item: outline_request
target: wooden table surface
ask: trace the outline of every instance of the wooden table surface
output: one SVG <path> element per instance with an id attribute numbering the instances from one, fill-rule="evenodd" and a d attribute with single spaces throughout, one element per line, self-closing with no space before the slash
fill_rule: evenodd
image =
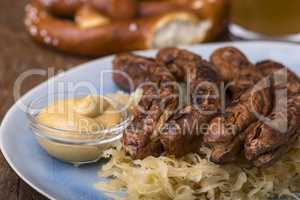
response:
<path id="1" fill-rule="evenodd" d="M 15 101 L 12 92 L 16 78 L 23 72 L 29 69 L 46 69 L 49 67 L 55 67 L 57 70 L 70 68 L 76 65 L 89 60 L 88 58 L 80 58 L 66 55 L 38 46 L 29 38 L 24 29 L 23 22 L 24 10 L 27 0 L 1 0 L 0 3 L 0 96 L 1 103 L 0 108 L 0 122 L 9 108 Z M 9 166 L 0 152 L 0 199 L 3 200 L 40 200 L 47 199 L 34 190 L 20 179 Z M 23 93 L 39 83 L 47 79 L 47 77 L 33 76 L 24 81 L 22 88 Z"/>
<path id="2" fill-rule="evenodd" d="M 56 71 L 61 70 L 65 70 L 84 62 L 90 60 L 90 58 L 78 57 L 63 54 L 40 46 L 34 43 L 29 37 L 25 31 L 23 23 L 24 8 L 28 0 L 1 0 L 0 3 L 0 96 L 1 103 L 0 108 L 0 122 L 9 108 L 15 101 L 13 93 L 14 82 L 20 74 L 29 69 L 46 69 L 49 67 L 55 67 Z M 21 180 L 9 166 L 0 152 L 0 200 L 26 200 L 30 199 L 35 200 L 39 200 L 46 199 Z M 47 79 L 47 77 L 37 76 L 33 76 L 26 79 L 22 85 L 22 94 L 34 86 Z M 222 38 L 228 38 L 226 36 Z"/>

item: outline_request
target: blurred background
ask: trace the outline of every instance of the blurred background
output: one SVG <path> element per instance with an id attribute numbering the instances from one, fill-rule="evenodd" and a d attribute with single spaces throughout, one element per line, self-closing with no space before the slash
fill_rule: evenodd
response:
<path id="1" fill-rule="evenodd" d="M 0 0 L 0 92 L 1 96 L 0 117 L 0 122 L 10 106 L 14 103 L 13 90 L 14 84 L 19 75 L 28 70 L 54 68 L 54 74 L 90 60 L 113 53 L 138 49 L 156 48 L 165 46 L 186 45 L 192 45 L 199 43 L 245 40 L 276 40 L 294 42 L 300 42 L 300 11 L 300 0 L 291 0 L 287 2 L 276 0 L 154 0 L 141 0 L 131 7 L 121 3 L 127 3 L 131 0 L 117 1 L 117 5 L 108 5 L 109 1 L 101 0 L 94 0 L 87 4 L 80 1 L 30 0 Z M 46 199 L 22 182 L 18 177 L 9 167 L 0 153 L 0 199 Z M 23 83 L 21 90 L 23 94 L 49 76 L 29 76 Z"/>
<path id="2" fill-rule="evenodd" d="M 231 34 L 238 37 L 242 39 L 257 39 L 280 40 L 292 42 L 300 42 L 300 26 L 299 19 L 300 21 L 300 16 L 298 11 L 300 6 L 300 2 L 296 0 L 292 0 L 287 3 L 279 0 L 230 0 L 230 16 L 231 22 L 229 28 Z"/>

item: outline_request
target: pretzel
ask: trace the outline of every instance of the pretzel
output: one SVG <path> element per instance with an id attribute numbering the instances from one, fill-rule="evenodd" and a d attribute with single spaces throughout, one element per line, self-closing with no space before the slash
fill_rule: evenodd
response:
<path id="1" fill-rule="evenodd" d="M 113 18 L 124 19 L 129 19 L 134 17 L 138 17 L 151 16 L 168 12 L 177 11 L 187 11 L 196 13 L 200 16 L 205 17 L 206 13 L 213 12 L 217 12 L 215 10 L 221 11 L 226 5 L 226 1 L 222 0 L 211 1 L 207 0 L 161 0 L 141 1 L 137 2 L 134 0 L 37 0 L 40 4 L 46 8 L 49 12 L 55 15 L 61 16 L 70 17 L 74 16 L 79 9 L 83 6 L 87 5 L 93 7 L 100 12 L 109 16 Z M 219 13 L 221 15 L 225 13 Z"/>
<path id="2" fill-rule="evenodd" d="M 129 19 L 135 16 L 136 10 L 136 4 L 134 0 L 36 0 L 42 6 L 49 12 L 53 14 L 58 16 L 69 17 L 73 17 L 76 13 L 81 7 L 86 6 L 92 7 L 99 11 L 103 14 L 108 16 L 114 19 Z"/>
<path id="3" fill-rule="evenodd" d="M 202 4 L 201 8 L 197 9 L 190 4 L 184 7 L 182 3 L 154 2 L 143 2 L 139 4 L 129 0 L 74 0 L 70 1 L 66 0 L 34 0 L 26 7 L 26 13 L 25 24 L 29 33 L 37 42 L 68 53 L 92 56 L 99 56 L 119 52 L 169 46 L 183 45 L 201 42 L 212 38 L 222 29 L 220 25 L 220 16 L 223 16 L 224 0 L 216 0 L 213 4 L 206 0 L 201 0 Z M 62 18 L 59 16 L 72 17 L 74 20 Z M 168 5 L 168 9 L 161 9 Z M 150 6 L 156 9 L 149 10 Z M 200 0 L 195 0 L 191 2 L 197 2 Z M 158 5 L 165 5 L 162 8 Z"/>
<path id="4" fill-rule="evenodd" d="M 151 0 L 149 1 L 142 1 L 138 7 L 138 16 L 150 16 L 167 12 L 180 10 L 181 11 L 188 10 L 186 11 L 194 13 L 201 19 L 211 19 L 212 26 L 205 39 L 206 42 L 213 39 L 226 27 L 227 23 L 229 6 L 227 0 L 168 0 Z"/>

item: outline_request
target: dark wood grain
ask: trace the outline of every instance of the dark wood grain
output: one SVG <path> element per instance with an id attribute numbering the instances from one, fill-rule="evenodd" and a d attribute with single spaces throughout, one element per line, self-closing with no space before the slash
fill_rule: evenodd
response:
<path id="1" fill-rule="evenodd" d="M 0 121 L 1 121 L 8 109 L 16 101 L 13 97 L 13 91 L 14 83 L 18 76 L 23 72 L 30 69 L 46 69 L 49 67 L 55 67 L 55 71 L 68 69 L 76 65 L 90 60 L 86 58 L 80 58 L 62 54 L 37 45 L 30 39 L 24 29 L 23 23 L 24 7 L 27 1 L 19 0 L 1 0 L 0 3 L 0 96 L 1 100 L 0 109 Z M 21 180 L 8 165 L 1 153 L 0 154 L 0 200 L 44 200 L 45 198 Z M 47 77 L 33 76 L 24 81 L 22 85 L 22 94 L 34 86 L 47 79 Z"/>
<path id="2" fill-rule="evenodd" d="M 47 69 L 50 67 L 54 67 L 56 72 L 68 69 L 78 64 L 88 61 L 89 58 L 76 57 L 60 53 L 35 44 L 29 37 L 25 31 L 23 24 L 24 7 L 28 1 L 26 0 L 1 0 L 0 3 L 0 96 L 1 100 L 0 109 L 0 122 L 9 108 L 16 100 L 13 96 L 13 89 L 15 81 L 20 74 L 27 70 L 34 69 Z M 8 165 L 1 153 L 0 154 L 0 200 L 40 200 L 47 199 L 35 191 L 20 179 L 12 170 Z M 24 81 L 22 85 L 22 94 L 34 86 L 47 79 L 47 77 L 33 76 Z M 228 40 L 226 34 L 222 35 L 221 40 Z"/>

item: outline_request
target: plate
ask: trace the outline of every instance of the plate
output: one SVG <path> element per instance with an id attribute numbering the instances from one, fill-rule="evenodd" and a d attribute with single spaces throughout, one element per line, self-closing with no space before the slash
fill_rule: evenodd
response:
<path id="1" fill-rule="evenodd" d="M 16 102 L 16 104 L 8 111 L 1 124 L 0 133 L 1 149 L 7 161 L 19 176 L 32 187 L 42 194 L 51 199 L 68 200 L 91 200 L 108 199 L 102 192 L 95 189 L 94 184 L 105 179 L 97 176 L 103 162 L 78 168 L 51 158 L 37 143 L 33 134 L 29 128 L 23 106 L 28 104 L 32 100 L 40 96 L 46 95 L 48 91 L 53 93 L 62 87 L 74 87 L 79 90 L 81 86 L 92 84 L 96 92 L 103 94 L 119 90 L 113 82 L 109 73 L 113 56 L 109 56 L 81 65 L 66 72 L 61 73 L 36 87 L 30 91 Z M 231 43 L 204 44 L 185 48 L 207 58 L 213 50 L 219 47 L 231 45 L 239 48 L 254 62 L 264 59 L 274 59 L 287 65 L 300 76 L 300 46 L 293 44 L 275 42 L 235 42 Z M 144 55 L 151 56 L 155 55 L 155 50 L 138 52 Z M 75 85 L 81 83 L 79 86 Z"/>

